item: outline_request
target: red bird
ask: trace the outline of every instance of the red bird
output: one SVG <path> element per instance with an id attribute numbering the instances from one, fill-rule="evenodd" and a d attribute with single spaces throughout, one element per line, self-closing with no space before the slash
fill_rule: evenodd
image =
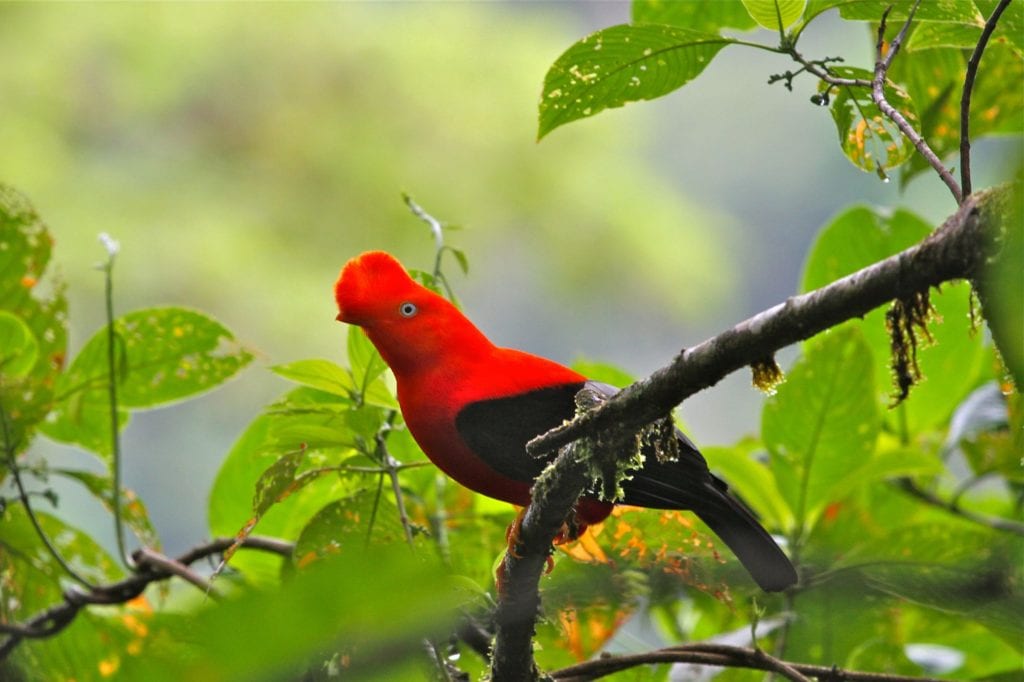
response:
<path id="1" fill-rule="evenodd" d="M 415 282 L 395 258 L 384 252 L 367 252 L 346 263 L 334 288 L 341 322 L 361 326 L 396 376 L 398 401 L 410 432 L 430 460 L 454 480 L 479 493 L 520 506 L 529 505 L 531 483 L 548 462 L 528 456 L 524 447 L 528 440 L 575 416 L 575 395 L 586 383 L 612 395 L 616 389 L 589 381 L 585 376 L 550 360 L 517 350 L 497 347 L 449 301 Z M 618 503 L 650 508 L 692 510 L 728 545 L 763 590 L 780 591 L 796 583 L 796 572 L 787 557 L 747 509 L 729 494 L 725 483 L 710 473 L 702 455 L 682 432 L 677 431 L 680 453 L 677 460 L 664 462 L 649 454 L 642 468 L 621 484 L 625 494 Z M 613 504 L 585 495 L 576 506 L 576 518 L 583 524 L 599 523 L 610 514 Z"/>

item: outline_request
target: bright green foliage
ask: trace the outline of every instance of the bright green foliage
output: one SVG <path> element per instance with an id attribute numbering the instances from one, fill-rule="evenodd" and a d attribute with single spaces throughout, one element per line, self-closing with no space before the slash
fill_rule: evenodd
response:
<path id="1" fill-rule="evenodd" d="M 743 0 L 743 4 L 749 13 L 762 27 L 772 30 L 781 32 L 795 22 L 803 13 L 807 0 Z"/>
<path id="2" fill-rule="evenodd" d="M 741 0 L 692 0 L 685 2 L 679 2 L 675 0 L 637 0 L 632 3 L 632 23 L 646 23 L 672 25 L 708 33 L 717 33 L 724 28 L 732 28 L 746 30 L 755 28 L 758 24 L 749 13 Z"/>
<path id="3" fill-rule="evenodd" d="M 180 308 L 155 308 L 136 311 L 114 321 L 118 402 L 123 420 L 128 409 L 144 409 L 175 402 L 211 389 L 224 382 L 251 361 L 253 354 L 238 344 L 230 332 L 216 321 L 198 312 Z M 109 375 L 107 329 L 101 329 L 89 340 L 57 383 L 57 401 L 52 418 L 44 426 L 45 433 L 56 440 L 78 444 L 105 457 L 111 454 L 109 410 L 105 407 Z"/>
<path id="4" fill-rule="evenodd" d="M 422 673 L 422 639 L 425 632 L 447 633 L 452 611 L 465 600 L 457 585 L 447 579 L 437 562 L 412 556 L 406 547 L 367 548 L 313 565 L 275 589 L 247 590 L 223 604 L 208 604 L 186 617 L 162 616 L 149 625 L 153 631 L 140 655 L 128 661 L 125 678 L 157 682 L 182 680 L 237 681 L 290 678 L 296 671 L 311 667 L 318 679 L 327 679 L 325 670 L 312 656 L 323 651 L 346 676 L 358 679 L 417 679 Z M 351 664 L 341 660 L 352 656 Z"/>
<path id="5" fill-rule="evenodd" d="M 0 312 L 4 313 L 0 326 L 3 344 L 0 348 L 0 385 L 4 389 L 0 401 L 10 433 L 10 443 L 16 451 L 24 449 L 34 428 L 50 410 L 57 375 L 64 363 L 67 342 L 66 305 L 62 284 L 47 273 L 52 247 L 52 237 L 28 200 L 14 189 L 0 183 Z"/>
<path id="6" fill-rule="evenodd" d="M 17 379 L 24 377 L 35 366 L 39 353 L 39 346 L 32 331 L 20 317 L 4 311 L 0 311 L 0 370 L 6 378 Z"/>
<path id="7" fill-rule="evenodd" d="M 122 520 L 132 531 L 143 546 L 160 549 L 160 539 L 150 519 L 143 501 L 132 490 L 122 489 L 120 499 Z M 63 469 L 53 469 L 51 473 L 75 480 L 99 500 L 108 511 L 112 511 L 114 502 L 113 489 L 113 482 L 110 477 L 79 470 Z"/>
<path id="8" fill-rule="evenodd" d="M 785 382 L 766 404 L 762 419 L 763 438 L 771 456 L 772 467 L 781 493 L 794 515 L 798 537 L 812 525 L 826 504 L 859 480 L 859 470 L 869 462 L 873 454 L 880 422 L 874 395 L 871 367 L 872 358 L 866 343 L 854 330 L 829 332 L 808 346 L 806 354 L 788 374 Z"/>
<path id="9" fill-rule="evenodd" d="M 619 107 L 629 102 L 656 98 L 675 90 L 699 75 L 721 48 L 734 41 L 717 35 L 672 26 L 640 24 L 614 26 L 594 33 L 580 40 L 557 59 L 545 77 L 540 104 L 540 125 L 537 138 L 542 138 L 554 129 L 571 121 L 591 116 L 609 107 Z"/>

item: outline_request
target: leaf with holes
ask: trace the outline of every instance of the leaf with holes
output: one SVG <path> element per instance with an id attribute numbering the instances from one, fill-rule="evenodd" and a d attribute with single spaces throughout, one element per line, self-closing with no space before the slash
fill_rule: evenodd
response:
<path id="1" fill-rule="evenodd" d="M 161 546 L 158 534 L 149 517 L 147 509 L 141 499 L 131 490 L 122 488 L 121 497 L 121 518 L 144 546 L 157 549 Z M 57 474 L 75 480 L 85 487 L 89 492 L 99 500 L 108 511 L 113 511 L 113 483 L 110 477 L 83 471 L 60 468 L 51 470 Z"/>
<path id="2" fill-rule="evenodd" d="M 26 327 L 33 342 L 26 339 L 17 359 L 4 359 L 5 366 L 0 372 L 5 375 L 3 407 L 9 427 L 9 437 L 18 450 L 27 447 L 31 432 L 50 410 L 56 378 L 64 364 L 67 341 L 66 316 L 67 304 L 62 283 L 46 271 L 54 244 L 47 228 L 27 199 L 13 188 L 0 183 L 0 310 L 17 319 Z M 8 333 L 24 337 L 24 329 L 9 320 L 3 325 Z M 4 349 L 11 348 L 14 336 L 4 341 Z"/>
<path id="3" fill-rule="evenodd" d="M 722 48 L 735 41 L 721 36 L 671 26 L 657 25 L 618 25 L 594 33 L 577 42 L 558 58 L 546 75 L 539 107 L 539 139 L 558 127 L 575 120 L 592 116 L 607 108 L 621 107 L 628 102 L 653 99 L 673 91 L 698 76 Z"/>
<path id="4" fill-rule="evenodd" d="M 368 545 L 395 545 L 405 542 L 405 533 L 395 504 L 379 496 L 373 491 L 360 491 L 346 498 L 330 503 L 317 512 L 301 532 L 296 543 L 293 559 L 299 568 L 304 568 L 315 562 L 339 553 L 359 553 Z"/>
<path id="5" fill-rule="evenodd" d="M 169 307 L 138 310 L 116 319 L 114 323 L 117 384 L 119 408 L 128 409 L 148 408 L 177 401 L 211 389 L 227 380 L 252 360 L 252 354 L 238 343 L 230 332 L 218 322 L 198 312 L 182 308 Z M 58 383 L 57 391 L 59 399 L 51 419 L 45 425 L 45 432 L 54 439 L 78 444 L 105 456 L 110 454 L 108 387 L 107 330 L 105 326 L 88 341 Z"/>
<path id="6" fill-rule="evenodd" d="M 885 178 L 888 170 L 897 167 L 907 161 L 915 151 L 913 144 L 899 130 L 895 123 L 884 115 L 872 99 L 870 89 L 865 87 L 841 86 L 833 93 L 831 111 L 837 129 L 842 150 L 854 165 L 868 172 L 874 172 Z M 919 120 L 913 104 L 906 92 L 888 80 L 883 89 L 886 99 L 907 121 L 916 130 L 919 126 Z M 840 78 L 872 80 L 873 74 L 863 69 L 847 67 L 832 67 L 833 74 Z M 833 88 L 823 81 L 819 86 L 820 93 Z"/>
<path id="7" fill-rule="evenodd" d="M 743 4 L 753 19 L 764 28 L 774 31 L 782 31 L 800 18 L 805 8 L 806 0 L 742 0 Z"/>
<path id="8" fill-rule="evenodd" d="M 779 490 L 794 514 L 798 528 L 806 532 L 813 524 L 825 504 L 830 501 L 848 478 L 854 478 L 873 454 L 880 424 L 873 380 L 871 352 L 857 329 L 847 328 L 826 332 L 805 346 L 805 353 L 787 374 L 786 380 L 765 405 L 762 415 L 762 437 L 770 455 Z"/>
<path id="9" fill-rule="evenodd" d="M 670 25 L 710 33 L 717 33 L 724 28 L 734 28 L 744 30 L 756 28 L 758 24 L 750 15 L 744 6 L 742 0 L 691 0 L 684 2 L 673 0 L 635 0 L 632 4 L 632 21 L 636 24 L 645 23 Z"/>

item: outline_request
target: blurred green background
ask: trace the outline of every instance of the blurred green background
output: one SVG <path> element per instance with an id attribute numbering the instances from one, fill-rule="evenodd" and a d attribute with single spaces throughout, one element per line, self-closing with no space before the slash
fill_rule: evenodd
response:
<path id="1" fill-rule="evenodd" d="M 390 249 L 412 268 L 430 268 L 433 240 L 399 200 L 403 190 L 438 218 L 465 227 L 447 237 L 471 259 L 468 279 L 450 262 L 448 272 L 468 313 L 494 340 L 569 362 L 583 356 L 617 363 L 636 375 L 648 374 L 677 352 L 796 292 L 802 260 L 818 227 L 854 200 L 906 206 L 937 223 L 956 208 L 938 179 L 923 175 L 904 191 L 857 170 L 840 154 L 830 113 L 808 103 L 816 84 L 798 80 L 795 93 L 766 83 L 769 75 L 791 68 L 783 59 L 740 49 L 725 50 L 697 81 L 662 101 L 628 106 L 567 127 L 536 144 L 536 106 L 545 70 L 567 46 L 592 30 L 629 20 L 629 3 L 459 3 L 221 4 L 3 4 L 0 12 L 0 178 L 29 195 L 57 238 L 55 261 L 69 285 L 73 349 L 77 349 L 103 321 L 100 232 L 109 232 L 123 245 L 115 273 L 117 311 L 170 303 L 197 307 L 219 318 L 269 365 L 309 357 L 343 358 L 344 330 L 335 322 L 331 286 L 344 260 L 368 248 Z M 203 538 L 209 482 L 236 435 L 286 385 L 257 366 L 228 386 L 198 401 L 137 417 L 125 433 L 125 482 L 141 494 L 171 554 Z M 738 374 L 685 404 L 682 415 L 699 444 L 726 442 L 756 428 L 760 395 Z M 843 55 L 854 65 L 868 65 L 872 43 L 866 28 L 827 17 L 815 22 L 801 46 L 808 56 Z M 61 490 L 63 514 L 98 538 L 110 538 L 109 520 L 96 503 L 73 490 Z M 984 187 L 1005 172 L 1011 149 L 999 140 L 975 144 L 975 186 Z M 90 456 L 46 444 L 36 454 L 82 465 Z"/>

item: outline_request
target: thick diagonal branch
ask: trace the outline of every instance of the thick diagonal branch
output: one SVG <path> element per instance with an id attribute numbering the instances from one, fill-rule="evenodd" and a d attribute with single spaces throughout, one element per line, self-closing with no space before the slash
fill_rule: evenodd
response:
<path id="1" fill-rule="evenodd" d="M 1011 191 L 1007 186 L 973 195 L 923 242 L 814 291 L 791 298 L 698 345 L 680 352 L 671 363 L 627 388 L 601 406 L 529 442 L 527 449 L 534 457 L 560 448 L 578 438 L 613 428 L 637 429 L 669 412 L 689 396 L 710 387 L 734 371 L 760 361 L 787 346 L 806 339 L 847 320 L 860 317 L 892 300 L 954 280 L 976 278 L 999 237 L 1001 226 L 1000 201 Z"/>

